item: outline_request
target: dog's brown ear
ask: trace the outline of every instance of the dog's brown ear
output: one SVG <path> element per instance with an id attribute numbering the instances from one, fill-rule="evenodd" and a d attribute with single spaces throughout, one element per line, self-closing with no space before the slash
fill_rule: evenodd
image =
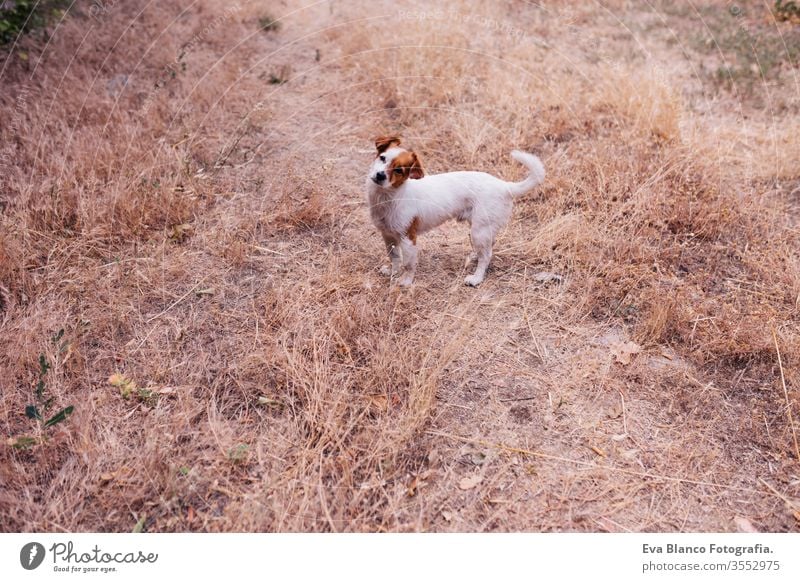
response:
<path id="1" fill-rule="evenodd" d="M 418 157 L 416 153 L 412 152 L 413 161 L 410 167 L 409 174 L 409 178 L 414 179 L 419 179 L 425 176 L 424 170 Z"/>
<path id="2" fill-rule="evenodd" d="M 401 141 L 399 136 L 380 136 L 375 139 L 375 144 L 377 151 L 379 155 L 388 149 L 394 144 L 399 145 Z"/>
<path id="3" fill-rule="evenodd" d="M 391 185 L 396 188 L 400 187 L 407 179 L 418 179 L 424 177 L 424 171 L 418 157 L 415 152 L 409 151 L 403 151 L 396 156 L 392 161 L 388 169 Z"/>

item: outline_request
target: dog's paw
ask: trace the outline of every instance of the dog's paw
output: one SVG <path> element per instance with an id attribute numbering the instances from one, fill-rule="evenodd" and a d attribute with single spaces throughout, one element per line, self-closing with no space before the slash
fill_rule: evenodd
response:
<path id="1" fill-rule="evenodd" d="M 476 287 L 481 284 L 484 278 L 480 276 L 474 274 L 467 276 L 464 280 L 465 284 L 469 286 Z"/>
<path id="2" fill-rule="evenodd" d="M 387 277 L 391 277 L 393 274 L 390 266 L 388 265 L 384 265 L 379 270 L 380 274 Z"/>
<path id="3" fill-rule="evenodd" d="M 410 287 L 413 283 L 413 277 L 408 276 L 406 275 L 399 280 L 398 285 L 402 287 Z"/>

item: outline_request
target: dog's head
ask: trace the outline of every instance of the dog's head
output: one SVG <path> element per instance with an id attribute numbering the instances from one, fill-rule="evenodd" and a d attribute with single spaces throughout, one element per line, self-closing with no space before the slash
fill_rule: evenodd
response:
<path id="1" fill-rule="evenodd" d="M 375 139 L 377 154 L 370 168 L 369 177 L 376 185 L 382 188 L 398 188 L 408 179 L 421 179 L 424 175 L 424 171 L 416 153 L 400 147 L 400 138 L 396 136 L 382 136 Z"/>

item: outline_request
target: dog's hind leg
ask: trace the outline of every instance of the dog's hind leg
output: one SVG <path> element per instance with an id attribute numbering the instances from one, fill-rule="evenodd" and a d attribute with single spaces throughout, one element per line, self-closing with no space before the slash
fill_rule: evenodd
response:
<path id="1" fill-rule="evenodd" d="M 471 240 L 474 251 L 477 256 L 477 266 L 475 272 L 471 275 L 465 277 L 465 284 L 472 286 L 477 286 L 483 281 L 492 256 L 492 248 L 494 241 L 494 233 L 490 227 L 484 226 L 473 225 L 471 233 Z"/>

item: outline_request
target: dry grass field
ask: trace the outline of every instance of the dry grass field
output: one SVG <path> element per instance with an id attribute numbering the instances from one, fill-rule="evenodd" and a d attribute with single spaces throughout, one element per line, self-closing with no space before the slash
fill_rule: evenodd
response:
<path id="1" fill-rule="evenodd" d="M 800 527 L 800 78 L 800 28 L 795 18 L 774 12 L 771 1 L 450 1 L 443 3 L 342 0 L 320 1 L 79 1 L 0 52 L 0 531 L 798 531 Z M 363 186 L 375 135 L 398 132 L 419 153 L 429 173 L 471 168 L 518 180 L 525 171 L 507 155 L 514 147 L 539 154 L 549 173 L 543 186 L 518 201 L 484 284 L 474 290 L 463 285 L 469 242 L 465 225 L 452 223 L 420 238 L 420 266 L 412 290 L 392 286 L 377 271 L 385 261 L 382 241 L 368 219 Z M 70 405 L 74 413 L 49 427 L 45 420 Z"/>

